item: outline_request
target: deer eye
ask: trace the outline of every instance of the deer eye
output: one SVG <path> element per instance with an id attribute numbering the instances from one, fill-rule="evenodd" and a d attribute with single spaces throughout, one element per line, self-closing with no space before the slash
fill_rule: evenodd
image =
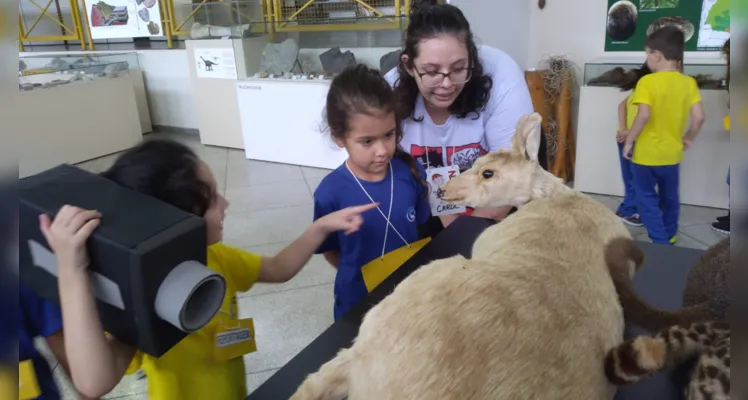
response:
<path id="1" fill-rule="evenodd" d="M 483 171 L 482 172 L 482 177 L 485 179 L 489 179 L 493 177 L 494 176 L 494 172 L 491 170 L 487 169 Z"/>

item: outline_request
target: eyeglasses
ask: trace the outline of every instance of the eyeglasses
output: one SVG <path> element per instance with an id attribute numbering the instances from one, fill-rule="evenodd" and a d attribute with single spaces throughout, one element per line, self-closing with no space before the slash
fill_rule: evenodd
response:
<path id="1" fill-rule="evenodd" d="M 469 81 L 472 75 L 472 68 L 460 68 L 447 73 L 439 72 L 427 72 L 423 73 L 416 70 L 417 73 L 425 87 L 437 87 L 441 85 L 448 76 L 452 84 L 460 85 Z"/>

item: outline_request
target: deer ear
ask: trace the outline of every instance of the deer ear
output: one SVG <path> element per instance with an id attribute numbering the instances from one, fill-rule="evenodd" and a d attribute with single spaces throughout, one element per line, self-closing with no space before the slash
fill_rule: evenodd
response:
<path id="1" fill-rule="evenodd" d="M 542 118 L 539 113 L 534 113 L 529 116 L 524 127 L 524 151 L 526 158 L 532 161 L 538 161 L 538 156 L 540 144 L 542 122 Z"/>
<path id="2" fill-rule="evenodd" d="M 523 154 L 525 151 L 525 139 L 524 135 L 525 127 L 527 124 L 529 116 L 527 115 L 522 115 L 518 121 L 515 129 L 515 133 L 512 137 L 511 141 L 512 149 L 511 147 L 512 152 L 519 154 Z"/>

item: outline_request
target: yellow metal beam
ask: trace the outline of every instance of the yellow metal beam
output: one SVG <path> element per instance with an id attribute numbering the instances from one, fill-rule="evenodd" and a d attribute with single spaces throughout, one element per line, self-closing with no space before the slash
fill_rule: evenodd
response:
<path id="1" fill-rule="evenodd" d="M 72 29 L 60 19 L 47 12 L 53 1 L 49 0 L 44 7 L 32 0 L 26 0 L 42 12 L 36 17 L 28 29 L 24 28 L 24 19 L 20 7 L 18 16 L 19 26 L 19 46 L 22 50 L 24 41 L 57 41 L 80 40 L 82 49 L 86 49 L 86 40 L 80 20 L 79 8 L 77 0 L 68 0 L 70 5 L 72 20 Z M 33 36 L 31 34 L 44 16 L 53 21 L 63 29 L 63 32 L 70 32 L 70 34 Z M 88 25 L 87 16 L 86 18 L 86 25 Z"/>

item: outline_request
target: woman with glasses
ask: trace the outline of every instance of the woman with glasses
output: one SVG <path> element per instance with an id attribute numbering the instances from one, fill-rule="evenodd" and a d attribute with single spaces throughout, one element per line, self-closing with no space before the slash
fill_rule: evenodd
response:
<path id="1" fill-rule="evenodd" d="M 419 6 L 412 12 L 405 36 L 405 45 L 398 67 L 388 72 L 385 77 L 394 87 L 399 102 L 398 109 L 404 119 L 401 146 L 426 168 L 428 177 L 437 175 L 458 174 L 470 168 L 475 160 L 485 153 L 511 147 L 511 139 L 520 116 L 534 112 L 532 102 L 523 73 L 512 58 L 500 50 L 487 46 L 476 47 L 467 19 L 459 9 L 449 4 Z M 496 219 L 502 219 L 511 208 L 466 210 L 464 214 Z M 438 214 L 432 203 L 432 213 L 440 216 L 434 223 L 446 226 L 461 214 Z"/>

